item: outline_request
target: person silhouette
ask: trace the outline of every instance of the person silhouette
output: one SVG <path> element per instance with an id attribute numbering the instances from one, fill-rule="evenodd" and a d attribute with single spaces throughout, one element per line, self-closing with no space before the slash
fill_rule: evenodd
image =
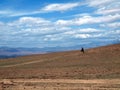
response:
<path id="1" fill-rule="evenodd" d="M 82 46 L 81 51 L 82 52 L 84 53 L 84 48 Z"/>

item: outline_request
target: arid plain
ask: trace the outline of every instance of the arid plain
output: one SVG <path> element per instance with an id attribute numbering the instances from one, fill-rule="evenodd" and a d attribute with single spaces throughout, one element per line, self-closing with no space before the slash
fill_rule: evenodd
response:
<path id="1" fill-rule="evenodd" d="M 53 53 L 43 54 L 31 55 L 14 58 L 0 60 L 0 90 L 120 90 L 120 44 L 114 44 L 116 45 L 112 45 L 95 48 L 85 50 L 85 53 L 80 52 L 80 50 L 72 51 L 59 52 Z"/>

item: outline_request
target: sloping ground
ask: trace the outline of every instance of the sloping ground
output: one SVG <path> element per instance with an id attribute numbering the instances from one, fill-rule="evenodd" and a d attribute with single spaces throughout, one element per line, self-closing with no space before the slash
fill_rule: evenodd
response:
<path id="1" fill-rule="evenodd" d="M 0 60 L 0 79 L 8 78 L 9 79 L 23 78 L 28 79 L 34 78 L 39 79 L 101 79 L 120 78 L 120 44 L 118 44 L 114 45 L 107 46 L 91 49 L 85 50 L 85 52 L 84 54 L 79 51 L 81 50 L 75 51 L 70 51 L 53 53 L 37 55 L 26 56 L 15 58 Z"/>

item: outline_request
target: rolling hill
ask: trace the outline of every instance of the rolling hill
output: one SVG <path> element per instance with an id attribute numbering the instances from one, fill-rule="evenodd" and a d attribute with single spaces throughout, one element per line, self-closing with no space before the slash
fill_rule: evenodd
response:
<path id="1" fill-rule="evenodd" d="M 29 47 L 8 47 L 4 46 L 0 47 L 0 59 L 8 58 L 12 58 L 20 56 L 30 55 L 35 54 L 42 54 L 54 52 L 71 51 L 69 50 L 78 50 L 82 47 L 84 46 L 86 48 L 90 48 L 95 47 L 100 45 L 94 44 L 95 45 L 92 44 L 91 46 L 87 44 L 88 45 L 78 45 L 66 47 L 65 46 L 61 47 L 62 46 L 48 47 L 40 47 L 42 48 L 34 47 L 29 48 L 31 47 L 27 48 Z"/>
<path id="2" fill-rule="evenodd" d="M 96 48 L 88 49 L 86 49 L 84 54 L 78 50 L 71 51 L 57 52 L 45 54 L 40 54 L 23 56 L 15 58 L 5 59 L 0 59 L 0 79 L 8 79 L 25 78 L 29 79 L 33 78 L 42 79 L 103 79 L 108 78 L 106 79 L 115 78 L 120 78 L 120 44 L 116 44 L 114 45 L 104 46 Z"/>

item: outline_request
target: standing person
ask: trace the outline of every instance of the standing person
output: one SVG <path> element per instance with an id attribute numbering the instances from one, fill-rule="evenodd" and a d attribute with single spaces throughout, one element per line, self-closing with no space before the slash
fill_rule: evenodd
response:
<path id="1" fill-rule="evenodd" d="M 84 48 L 82 46 L 81 51 L 82 52 L 84 53 Z"/>

